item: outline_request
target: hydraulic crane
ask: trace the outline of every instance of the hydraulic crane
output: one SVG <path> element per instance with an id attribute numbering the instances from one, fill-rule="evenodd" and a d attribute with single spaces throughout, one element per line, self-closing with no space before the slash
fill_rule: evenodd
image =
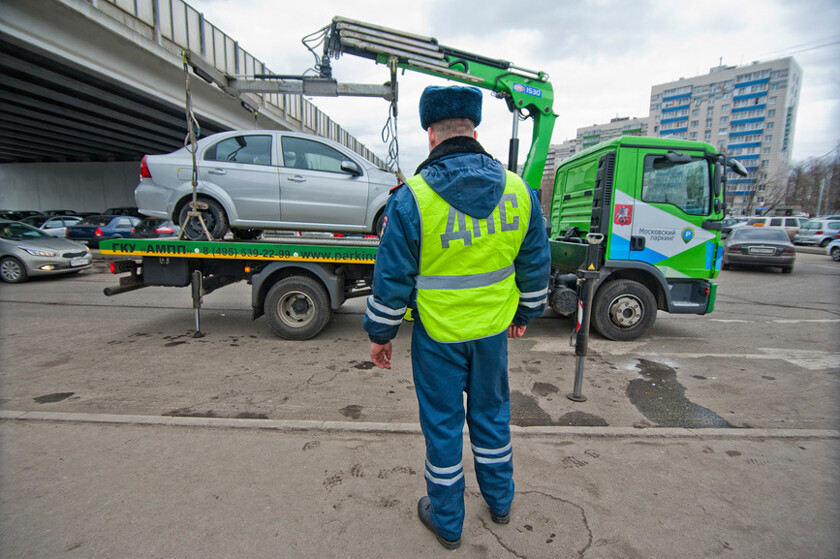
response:
<path id="1" fill-rule="evenodd" d="M 533 118 L 532 143 L 525 160 L 522 176 L 532 188 L 539 188 L 556 117 L 553 108 L 553 90 L 546 73 L 520 68 L 505 60 L 499 60 L 440 45 L 437 39 L 392 29 L 337 16 L 331 23 L 303 41 L 314 52 L 307 42 L 323 45 L 323 52 L 316 55 L 316 76 L 259 74 L 247 79 L 226 76 L 208 65 L 199 57 L 186 53 L 186 58 L 197 74 L 208 81 L 215 82 L 227 92 L 235 95 L 246 92 L 299 94 L 315 96 L 352 96 L 381 97 L 392 102 L 392 112 L 395 117 L 398 94 L 396 79 L 396 69 L 409 70 L 489 90 L 495 96 L 505 101 L 513 116 L 512 137 L 510 143 L 508 168 L 516 172 L 518 163 L 518 127 L 520 119 Z M 367 58 L 387 66 L 391 72 L 391 81 L 383 85 L 359 84 L 340 84 L 333 79 L 330 60 L 339 58 L 343 53 Z"/>

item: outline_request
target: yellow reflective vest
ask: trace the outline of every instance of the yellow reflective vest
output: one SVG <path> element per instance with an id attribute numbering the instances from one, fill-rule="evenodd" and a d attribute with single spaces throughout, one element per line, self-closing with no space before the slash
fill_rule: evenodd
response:
<path id="1" fill-rule="evenodd" d="M 514 262 L 528 229 L 531 209 L 531 200 L 528 188 L 516 174 L 506 170 L 506 184 L 501 201 L 487 219 L 477 219 L 458 211 L 436 193 L 419 174 L 406 180 L 416 200 L 421 218 L 421 244 L 419 272 L 416 282 L 418 310 L 423 324 L 430 337 L 440 342 L 457 342 L 478 339 L 498 334 L 510 326 L 519 302 L 519 291 L 516 286 Z"/>

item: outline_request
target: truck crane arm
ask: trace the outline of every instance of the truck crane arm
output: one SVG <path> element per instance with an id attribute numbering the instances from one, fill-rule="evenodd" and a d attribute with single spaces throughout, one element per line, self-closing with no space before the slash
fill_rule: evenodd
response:
<path id="1" fill-rule="evenodd" d="M 505 100 L 514 120 L 508 166 L 515 172 L 518 147 L 517 129 L 520 115 L 533 119 L 532 143 L 525 161 L 522 176 L 532 188 L 539 188 L 556 117 L 553 111 L 553 89 L 546 73 L 517 67 L 508 61 L 498 60 L 440 45 L 437 39 L 391 29 L 338 16 L 333 19 L 326 33 L 322 62 L 318 66 L 322 78 L 331 78 L 330 59 L 349 54 L 374 60 L 375 62 L 458 82 L 489 90 L 496 96 Z"/>

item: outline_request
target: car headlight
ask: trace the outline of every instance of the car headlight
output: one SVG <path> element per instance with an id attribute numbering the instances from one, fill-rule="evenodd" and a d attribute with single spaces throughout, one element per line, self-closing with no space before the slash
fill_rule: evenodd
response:
<path id="1" fill-rule="evenodd" d="M 57 253 L 54 251 L 26 247 L 22 246 L 18 247 L 31 255 L 41 257 L 55 257 Z"/>

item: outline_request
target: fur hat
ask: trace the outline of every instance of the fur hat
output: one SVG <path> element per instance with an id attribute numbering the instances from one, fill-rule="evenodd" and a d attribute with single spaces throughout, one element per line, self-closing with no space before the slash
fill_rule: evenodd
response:
<path id="1" fill-rule="evenodd" d="M 461 86 L 442 87 L 438 86 L 427 86 L 420 97 L 419 110 L 422 129 L 427 130 L 430 125 L 436 122 L 452 118 L 466 118 L 472 121 L 477 128 L 481 121 L 482 92 L 475 87 Z"/>

